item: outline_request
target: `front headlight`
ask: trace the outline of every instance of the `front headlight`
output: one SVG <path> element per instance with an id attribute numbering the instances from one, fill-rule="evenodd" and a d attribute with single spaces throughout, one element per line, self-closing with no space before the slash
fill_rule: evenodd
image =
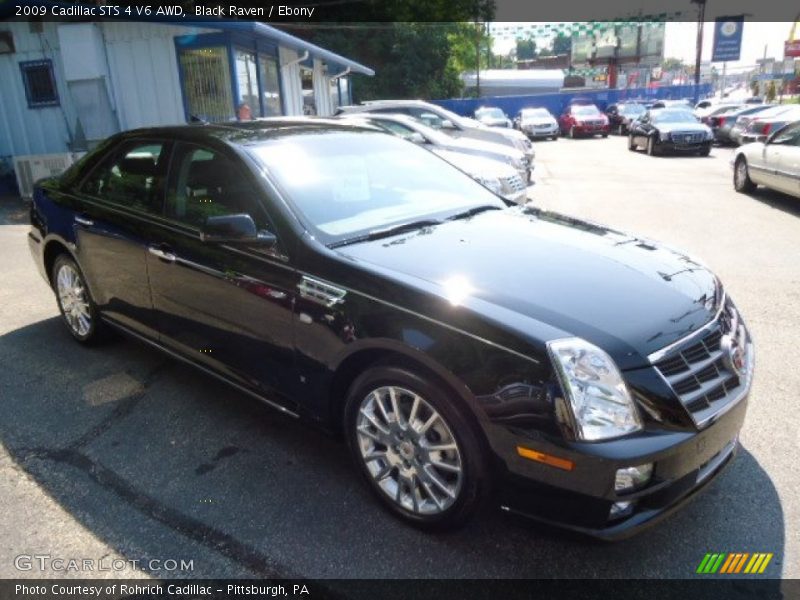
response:
<path id="1" fill-rule="evenodd" d="M 503 187 L 501 181 L 496 177 L 478 175 L 473 178 L 477 181 L 489 189 L 493 192 L 498 195 L 502 195 Z"/>
<path id="2" fill-rule="evenodd" d="M 568 338 L 548 342 L 547 348 L 572 411 L 577 437 L 585 441 L 594 441 L 617 437 L 641 430 L 643 426 L 637 409 L 615 363 L 603 350 L 580 338 Z"/>

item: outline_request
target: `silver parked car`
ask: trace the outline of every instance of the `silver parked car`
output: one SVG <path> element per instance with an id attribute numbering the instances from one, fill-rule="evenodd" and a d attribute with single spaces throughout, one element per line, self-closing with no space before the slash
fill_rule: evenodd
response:
<path id="1" fill-rule="evenodd" d="M 559 127 L 556 118 L 545 108 L 524 108 L 519 113 L 516 120 L 516 124 L 519 130 L 530 138 L 551 138 L 557 141 L 559 133 Z"/>
<path id="2" fill-rule="evenodd" d="M 800 121 L 796 121 L 771 134 L 765 142 L 756 142 L 744 145 L 737 149 L 732 162 L 734 173 L 734 186 L 737 191 L 747 193 L 754 191 L 757 185 L 762 185 L 800 198 Z"/>
<path id="3" fill-rule="evenodd" d="M 512 126 L 512 122 L 511 121 L 502 109 L 495 107 L 480 107 L 474 111 L 474 118 L 484 125 L 491 127 L 503 127 L 508 128 Z"/>
<path id="4" fill-rule="evenodd" d="M 731 129 L 730 137 L 734 143 L 739 144 L 748 143 L 744 141 L 743 136 L 754 121 L 761 120 L 769 120 L 781 116 L 785 113 L 792 110 L 797 105 L 790 105 L 775 105 L 748 115 L 739 116 Z"/>
<path id="5" fill-rule="evenodd" d="M 340 113 L 354 114 L 367 112 L 381 114 L 404 114 L 412 117 L 455 138 L 471 138 L 510 146 L 524 153 L 530 162 L 534 159 L 535 153 L 531 142 L 524 134 L 511 128 L 488 127 L 473 119 L 460 116 L 438 105 L 419 100 L 380 100 L 365 102 L 360 105 L 340 107 Z"/>
<path id="6" fill-rule="evenodd" d="M 469 174 L 494 191 L 509 200 L 518 203 L 526 200 L 527 183 L 530 179 L 530 171 L 522 153 L 512 148 L 494 143 L 462 138 L 454 139 L 431 128 L 410 117 L 403 115 L 361 113 L 354 115 L 342 115 L 339 119 L 373 126 L 409 140 L 425 147 Z"/>

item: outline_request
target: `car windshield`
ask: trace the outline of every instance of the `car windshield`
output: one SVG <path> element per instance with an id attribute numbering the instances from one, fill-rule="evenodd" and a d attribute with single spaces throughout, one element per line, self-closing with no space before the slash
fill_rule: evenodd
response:
<path id="1" fill-rule="evenodd" d="M 599 110 L 595 106 L 591 105 L 592 106 L 573 106 L 571 110 L 574 115 L 585 116 L 595 115 L 599 114 Z"/>
<path id="2" fill-rule="evenodd" d="M 500 199 L 474 180 L 426 150 L 396 137 L 375 132 L 325 131 L 257 142 L 248 146 L 252 154 L 265 168 L 289 200 L 323 241 L 327 244 L 346 241 L 380 229 L 428 219 L 439 220 L 478 206 L 506 207 Z"/>
<path id="3" fill-rule="evenodd" d="M 521 113 L 521 118 L 547 118 L 551 116 L 547 109 L 541 108 L 534 109 L 524 109 Z"/>
<path id="4" fill-rule="evenodd" d="M 476 111 L 476 117 L 479 118 L 489 117 L 490 118 L 504 118 L 504 114 L 502 110 L 498 108 L 483 108 Z"/>
<path id="5" fill-rule="evenodd" d="M 639 115 L 645 112 L 644 106 L 637 104 L 624 104 L 619 106 L 618 113 L 625 115 L 633 115 L 631 116 Z"/>
<path id="6" fill-rule="evenodd" d="M 652 113 L 651 117 L 652 123 L 674 123 L 697 122 L 697 120 L 692 113 L 684 110 L 673 110 L 665 110 Z"/>

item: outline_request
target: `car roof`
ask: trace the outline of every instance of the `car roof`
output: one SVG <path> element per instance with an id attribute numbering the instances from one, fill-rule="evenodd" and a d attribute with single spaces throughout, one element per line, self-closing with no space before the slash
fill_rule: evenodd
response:
<path id="1" fill-rule="evenodd" d="M 276 118 L 265 118 L 242 122 L 233 121 L 224 123 L 195 123 L 186 125 L 143 128 L 126 131 L 119 135 L 122 139 L 148 137 L 156 137 L 174 140 L 199 143 L 217 140 L 232 145 L 244 145 L 311 132 L 364 131 L 373 131 L 370 127 L 333 119 L 314 117 L 280 117 Z"/>

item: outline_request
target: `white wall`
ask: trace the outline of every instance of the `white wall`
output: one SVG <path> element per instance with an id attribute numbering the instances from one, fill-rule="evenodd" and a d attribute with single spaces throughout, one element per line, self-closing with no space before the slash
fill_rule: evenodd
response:
<path id="1" fill-rule="evenodd" d="M 43 22 L 43 33 L 31 32 L 31 24 L 24 22 L 1 22 L 0 30 L 12 32 L 16 51 L 12 54 L 0 54 L 0 125 L 0 157 L 6 156 L 65 152 L 70 144 L 75 124 L 75 116 L 65 84 L 63 65 L 61 59 L 56 23 Z M 19 62 L 51 58 L 61 106 L 35 108 L 28 108 Z"/>

